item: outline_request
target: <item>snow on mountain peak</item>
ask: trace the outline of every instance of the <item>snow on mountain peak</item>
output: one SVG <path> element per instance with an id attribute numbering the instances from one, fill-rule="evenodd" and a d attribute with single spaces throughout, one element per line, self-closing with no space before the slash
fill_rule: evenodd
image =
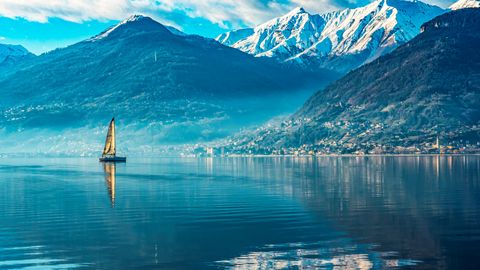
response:
<path id="1" fill-rule="evenodd" d="M 368 62 L 408 41 L 418 34 L 423 23 L 445 12 L 443 9 L 419 1 L 391 0 L 377 0 L 367 5 L 353 9 L 348 9 L 321 14 L 310 14 L 302 8 L 297 8 L 283 16 L 271 20 L 254 28 L 241 30 L 242 35 L 237 31 L 233 31 L 218 37 L 217 41 L 257 56 L 274 57 L 282 61 L 293 61 L 301 64 L 330 68 L 342 71 L 346 71 Z M 234 41 L 229 37 L 235 36 Z M 339 61 L 340 57 L 346 61 Z"/>
<path id="2" fill-rule="evenodd" d="M 123 23 L 135 21 L 138 21 L 142 19 L 147 18 L 146 16 L 138 14 L 133 14 L 135 15 L 132 15 L 123 21 L 121 22 Z"/>
<path id="3" fill-rule="evenodd" d="M 460 0 L 456 2 L 449 7 L 452 10 L 456 10 L 466 8 L 480 8 L 480 0 Z"/>
<path id="4" fill-rule="evenodd" d="M 155 21 L 149 17 L 138 14 L 134 14 L 123 20 L 116 25 L 112 27 L 110 32 L 124 25 L 128 25 L 128 24 L 137 22 L 146 21 Z"/>
<path id="5" fill-rule="evenodd" d="M 288 13 L 287 12 L 286 16 L 299 14 L 303 13 L 307 13 L 303 7 L 297 7 L 295 8 Z"/>
<path id="6" fill-rule="evenodd" d="M 226 45 L 234 47 L 251 54 L 258 56 L 272 56 L 279 54 L 289 55 L 299 53 L 312 45 L 315 39 L 310 37 L 317 35 L 325 21 L 318 15 L 312 15 L 305 11 L 302 7 L 298 7 L 283 16 L 275 18 L 260 25 L 255 28 L 251 28 L 233 31 L 224 34 L 217 37 L 216 40 Z"/>
<path id="7" fill-rule="evenodd" d="M 165 32 L 172 33 L 172 31 L 167 29 L 167 28 L 158 22 L 147 16 L 140 15 L 136 14 L 131 16 L 127 18 L 103 32 L 87 40 L 93 42 L 103 39 L 110 36 L 114 33 L 121 29 L 128 29 L 132 31 L 138 31 L 136 32 L 147 31 L 161 31 Z"/>

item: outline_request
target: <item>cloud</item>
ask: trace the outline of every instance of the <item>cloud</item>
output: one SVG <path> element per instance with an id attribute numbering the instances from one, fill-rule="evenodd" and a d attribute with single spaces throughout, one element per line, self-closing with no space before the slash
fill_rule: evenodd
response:
<path id="1" fill-rule="evenodd" d="M 182 12 L 187 16 L 193 18 L 203 18 L 220 25 L 233 24 L 240 24 L 251 25 L 260 23 L 265 20 L 285 12 L 293 5 L 287 1 L 282 3 L 275 0 L 260 1 L 258 0 L 188 0 L 48 0 L 50 1 L 40 0 L 21 1 L 15 0 L 0 0 L 0 16 L 11 18 L 23 18 L 30 21 L 43 22 L 47 22 L 51 18 L 58 18 L 69 21 L 80 22 L 91 20 L 120 20 L 134 13 L 151 14 L 159 14 L 167 12 Z"/>
<path id="2" fill-rule="evenodd" d="M 172 17 L 170 13 L 176 13 L 191 18 L 203 18 L 224 28 L 247 26 L 253 26 L 285 13 L 297 6 L 302 6 L 312 13 L 320 13 L 347 7 L 362 5 L 372 0 L 47 0 L 31 0 L 27 1 L 11 0 L 0 0 L 0 16 L 12 18 L 23 18 L 31 21 L 46 22 L 51 18 L 60 18 L 68 21 L 79 22 L 94 20 L 120 20 L 132 14 L 137 13 L 151 15 L 158 19 Z M 436 2 L 441 1 L 454 1 L 452 0 L 427 0 Z"/>
<path id="3" fill-rule="evenodd" d="M 2 36 L 0 36 L 0 40 L 5 40 L 6 38 Z"/>
<path id="4" fill-rule="evenodd" d="M 21 18 L 31 21 L 44 23 L 48 22 L 50 18 L 59 18 L 68 21 L 79 23 L 92 20 L 106 21 L 111 20 L 121 20 L 133 14 L 139 13 L 155 16 L 155 11 L 159 10 L 159 6 L 158 1 L 150 0 L 47 0 L 31 0 L 27 1 L 9 0 L 0 0 L 0 16 L 14 19 Z M 164 23 L 178 27 L 174 22 L 158 16 L 154 17 Z"/>
<path id="5" fill-rule="evenodd" d="M 204 18 L 212 22 L 224 27 L 228 24 L 233 25 L 246 25 L 250 26 L 258 24 L 288 11 L 292 6 L 292 4 L 288 2 L 270 1 L 248 0 L 198 0 L 194 1 L 188 0 L 164 0 L 161 5 L 160 8 L 167 11 L 180 10 L 184 12 L 187 16 L 195 18 L 199 17 Z"/>
<path id="6" fill-rule="evenodd" d="M 117 19 L 127 13 L 131 3 L 125 0 L 87 0 L 83 1 L 73 0 L 48 0 L 50 1 L 38 0 L 23 1 L 13 0 L 2 0 L 0 3 L 0 15 L 10 18 L 24 18 L 31 21 L 42 22 L 47 22 L 49 18 L 55 17 L 70 21 L 79 22 L 94 19 Z"/>

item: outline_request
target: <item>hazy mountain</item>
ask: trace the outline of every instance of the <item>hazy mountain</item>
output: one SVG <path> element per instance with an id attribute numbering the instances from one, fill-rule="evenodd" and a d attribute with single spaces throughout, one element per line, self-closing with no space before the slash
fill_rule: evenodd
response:
<path id="1" fill-rule="evenodd" d="M 480 8 L 480 0 L 460 0 L 456 2 L 449 7 L 452 10 L 456 10 L 466 8 Z"/>
<path id="2" fill-rule="evenodd" d="M 274 57 L 282 61 L 291 61 L 311 67 L 323 67 L 345 72 L 375 59 L 379 56 L 389 52 L 416 36 L 420 31 L 420 26 L 425 22 L 445 12 L 443 9 L 417 1 L 387 0 L 377 0 L 363 7 L 349 9 L 318 15 L 309 13 L 302 8 L 297 8 L 285 15 L 271 20 L 252 29 L 243 29 L 220 35 L 216 39 L 220 42 L 256 56 Z"/>
<path id="3" fill-rule="evenodd" d="M 480 141 L 480 51 L 480 9 L 463 9 L 442 15 L 423 25 L 421 34 L 411 41 L 392 52 L 352 72 L 329 86 L 323 91 L 318 92 L 290 119 L 278 125 L 261 129 L 248 138 L 242 138 L 245 148 L 270 151 L 284 147 L 299 147 L 303 145 L 307 148 L 318 149 L 325 152 L 353 152 L 358 151 L 388 152 L 405 151 L 396 147 L 412 147 L 409 151 L 426 150 L 434 144 L 438 135 L 441 144 L 455 148 L 466 146 L 475 147 Z"/>
<path id="4" fill-rule="evenodd" d="M 20 45 L 0 44 L 0 67 L 17 63 L 16 62 L 35 56 L 22 46 Z"/>
<path id="5" fill-rule="evenodd" d="M 59 148 L 72 147 L 87 140 L 103 141 L 102 132 L 111 117 L 116 115 L 119 125 L 119 136 L 125 136 L 133 146 L 156 143 L 178 143 L 203 141 L 227 135 L 242 127 L 261 122 L 274 115 L 294 110 L 298 106 L 313 92 L 312 88 L 317 87 L 334 78 L 332 73 L 307 74 L 292 67 L 282 66 L 270 59 L 259 59 L 211 40 L 197 36 L 172 34 L 166 27 L 148 17 L 133 16 L 89 39 L 65 48 L 58 49 L 25 62 L 8 72 L 0 81 L 0 124 L 5 132 L 14 137 L 24 134 L 32 140 L 24 143 L 35 145 L 44 140 L 50 143 L 40 143 L 45 146 L 58 144 L 55 140 L 66 140 Z M 42 139 L 38 139 L 42 132 L 28 133 L 34 129 L 42 129 L 47 135 Z M 11 145 L 4 134 L 3 141 L 8 149 Z M 73 133 L 72 128 L 85 129 Z M 61 134 L 61 139 L 50 139 Z M 23 141 L 11 138 L 18 143 Z"/>

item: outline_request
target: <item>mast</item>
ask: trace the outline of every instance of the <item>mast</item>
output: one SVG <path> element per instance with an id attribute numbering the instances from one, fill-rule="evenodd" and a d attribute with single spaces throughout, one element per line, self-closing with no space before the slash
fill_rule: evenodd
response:
<path id="1" fill-rule="evenodd" d="M 108 132 L 106 138 L 105 146 L 103 151 L 102 156 L 110 155 L 114 156 L 116 155 L 116 151 L 115 132 L 115 121 L 113 117 L 112 120 L 110 122 Z"/>

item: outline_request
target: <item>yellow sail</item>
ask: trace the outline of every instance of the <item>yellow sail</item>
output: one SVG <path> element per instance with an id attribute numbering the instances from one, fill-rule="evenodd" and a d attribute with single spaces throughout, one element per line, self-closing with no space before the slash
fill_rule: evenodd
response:
<path id="1" fill-rule="evenodd" d="M 110 155 L 116 155 L 116 151 L 115 134 L 115 121 L 113 117 L 110 123 L 106 139 L 105 146 L 103 152 L 103 156 Z"/>
<path id="2" fill-rule="evenodd" d="M 116 179 L 115 181 L 116 173 L 116 168 L 114 163 L 104 163 L 103 167 L 105 175 L 105 179 L 110 199 L 112 207 L 114 207 L 115 201 L 115 185 Z"/>

